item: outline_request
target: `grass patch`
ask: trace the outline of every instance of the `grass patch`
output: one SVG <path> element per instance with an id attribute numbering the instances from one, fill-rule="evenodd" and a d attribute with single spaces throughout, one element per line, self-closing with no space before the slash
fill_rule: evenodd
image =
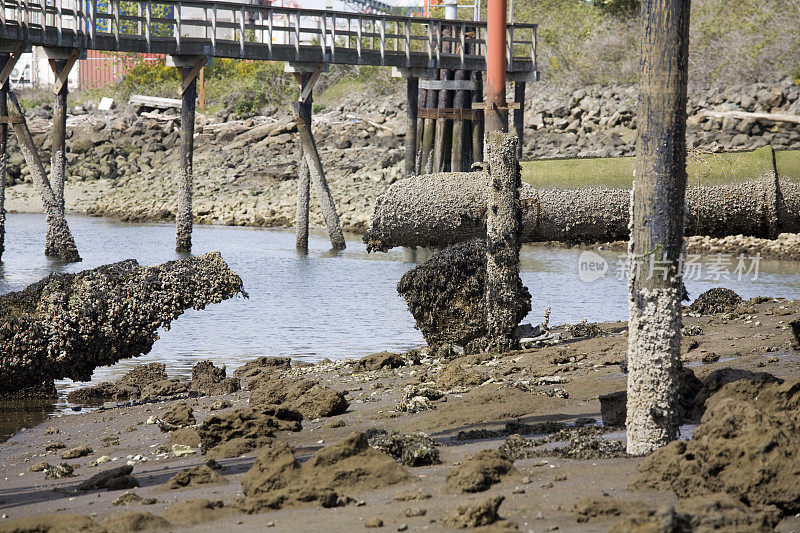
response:
<path id="1" fill-rule="evenodd" d="M 525 161 L 520 163 L 523 181 L 539 188 L 571 188 L 589 186 L 595 187 L 632 188 L 635 157 L 622 157 L 620 158 L 592 158 Z M 716 154 L 691 154 L 687 162 L 688 181 L 690 186 L 701 185 L 718 185 L 755 179 L 773 171 L 772 152 L 771 147 L 763 147 L 753 151 Z M 779 174 L 783 176 L 800 176 L 800 151 L 782 151 L 775 153 Z"/>

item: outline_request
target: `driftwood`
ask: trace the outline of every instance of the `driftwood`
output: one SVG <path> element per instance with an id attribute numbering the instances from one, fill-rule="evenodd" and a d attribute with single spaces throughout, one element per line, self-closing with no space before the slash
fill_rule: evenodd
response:
<path id="1" fill-rule="evenodd" d="M 743 112 L 745 111 L 709 111 L 707 110 L 702 113 L 707 116 L 718 118 L 724 118 L 728 117 L 745 120 L 747 119 L 756 120 L 765 120 L 775 122 L 784 122 L 796 124 L 800 124 L 800 116 L 787 114 L 774 113 Z"/>
<path id="2" fill-rule="evenodd" d="M 370 250 L 384 251 L 397 246 L 416 247 L 442 247 L 486 235 L 487 174 L 480 172 L 421 175 L 396 182 L 377 200 L 370 227 L 363 239 Z M 689 187 L 686 194 L 687 205 L 686 234 L 719 237 L 738 234 L 773 239 L 781 232 L 800 232 L 800 183 L 766 174 L 763 178 L 728 185 Z M 569 189 L 537 189 L 523 183 L 520 193 L 523 211 L 521 242 L 557 241 L 575 243 L 603 242 L 628 239 L 630 190 L 593 187 Z"/>
<path id="3" fill-rule="evenodd" d="M 158 336 L 158 328 L 166 327 L 188 308 L 203 309 L 208 303 L 217 303 L 239 294 L 247 296 L 240 277 L 228 267 L 217 251 L 205 255 L 143 268 L 134 260 L 128 260 L 75 274 L 53 274 L 21 291 L 0 295 L 0 396 L 39 385 L 45 380 L 68 378 L 81 381 L 90 379 L 94 368 L 149 352 Z"/>

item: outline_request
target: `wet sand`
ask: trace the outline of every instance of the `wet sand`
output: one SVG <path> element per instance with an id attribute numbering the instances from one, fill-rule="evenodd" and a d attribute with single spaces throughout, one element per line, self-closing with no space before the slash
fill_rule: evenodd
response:
<path id="1" fill-rule="evenodd" d="M 339 494 L 353 499 L 348 505 L 326 508 L 313 503 L 247 515 L 237 510 L 210 514 L 214 519 L 190 527 L 173 521 L 170 531 L 235 529 L 258 532 L 271 524 L 276 531 L 354 531 L 382 522 L 382 531 L 447 530 L 445 518 L 459 506 L 493 496 L 505 497 L 498 514 L 507 521 L 487 526 L 497 531 L 516 525 L 523 531 L 607 531 L 621 516 L 601 516 L 578 522 L 574 505 L 584 497 L 608 495 L 628 501 L 640 501 L 653 508 L 679 503 L 676 494 L 628 488 L 644 458 L 623 457 L 572 459 L 553 453 L 514 461 L 513 469 L 485 491 L 465 494 L 447 480 L 448 474 L 483 450 L 500 448 L 507 440 L 507 423 L 534 424 L 557 422 L 572 428 L 576 421 L 601 426 L 599 395 L 625 390 L 626 323 L 600 324 L 600 336 L 564 340 L 557 345 L 509 353 L 497 358 L 482 354 L 447 359 L 425 358 L 418 364 L 364 371 L 353 361 L 326 362 L 274 371 L 268 380 L 312 379 L 344 393 L 350 405 L 345 414 L 303 421 L 301 432 L 277 431 L 276 440 L 291 445 L 301 465 L 320 449 L 341 441 L 354 432 L 378 428 L 401 433 L 424 432 L 437 440 L 441 464 L 404 468 L 410 477 L 396 484 L 370 489 L 344 483 L 336 488 Z M 239 457 L 216 460 L 227 483 L 168 491 L 161 486 L 179 471 L 205 463 L 208 458 L 198 453 L 181 457 L 159 451 L 171 435 L 146 422 L 185 401 L 192 407 L 198 423 L 213 415 L 248 407 L 250 393 L 245 386 L 239 393 L 112 408 L 51 419 L 18 433 L 0 446 L 0 531 L 5 531 L 15 519 L 56 512 L 89 515 L 98 523 L 120 512 L 139 511 L 160 515 L 174 503 L 203 498 L 231 504 L 242 495 L 242 479 L 260 453 L 254 450 Z M 800 379 L 800 352 L 792 347 L 792 333 L 787 324 L 800 316 L 800 301 L 770 300 L 742 304 L 731 315 L 684 316 L 684 327 L 695 329 L 683 339 L 683 361 L 701 380 L 715 369 L 730 368 L 768 372 L 783 380 Z M 76 492 L 77 485 L 96 473 L 129 463 L 140 486 L 132 491 L 144 498 L 156 498 L 157 504 L 111 505 L 125 490 Z M 446 392 L 444 398 L 428 401 L 433 409 L 412 413 L 395 411 L 409 385 Z M 75 467 L 75 477 L 52 480 L 28 468 L 42 461 L 52 464 L 66 462 Z M 61 452 L 80 445 L 91 446 L 92 454 L 72 460 L 61 460 Z M 793 516 L 782 519 L 778 531 L 800 530 L 800 517 Z M 425 500 L 398 501 L 394 498 L 411 490 L 431 495 Z M 604 439 L 624 439 L 624 430 L 605 430 Z M 46 452 L 48 441 L 61 440 L 66 448 Z M 221 399 L 231 401 L 231 406 L 211 411 Z M 91 467 L 100 456 L 108 456 L 110 461 Z M 525 426 L 515 425 L 510 432 L 524 431 Z"/>

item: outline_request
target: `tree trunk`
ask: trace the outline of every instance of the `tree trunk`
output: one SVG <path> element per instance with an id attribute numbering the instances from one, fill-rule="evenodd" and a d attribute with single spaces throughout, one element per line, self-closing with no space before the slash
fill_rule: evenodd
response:
<path id="1" fill-rule="evenodd" d="M 18 140 L 19 148 L 28 165 L 36 189 L 42 199 L 45 213 L 47 226 L 52 229 L 52 241 L 54 245 L 53 253 L 65 261 L 74 262 L 81 261 L 72 235 L 58 201 L 55 196 L 46 175 L 33 140 L 16 97 L 13 92 L 8 92 L 7 108 L 9 116 L 17 120 L 13 125 Z"/>
<path id="2" fill-rule="evenodd" d="M 680 362 L 682 288 L 680 258 L 684 248 L 686 173 L 686 147 L 685 143 L 690 0 L 643 0 L 642 5 L 642 37 L 640 71 L 639 128 L 640 133 L 637 145 L 637 167 L 632 199 L 630 244 L 628 380 L 627 401 L 627 452 L 632 455 L 645 455 L 675 439 L 680 421 L 678 399 Z"/>

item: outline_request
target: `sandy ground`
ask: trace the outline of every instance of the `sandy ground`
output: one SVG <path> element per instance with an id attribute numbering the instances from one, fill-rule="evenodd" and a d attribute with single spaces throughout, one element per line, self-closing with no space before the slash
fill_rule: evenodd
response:
<path id="1" fill-rule="evenodd" d="M 624 457 L 578 460 L 553 455 L 515 461 L 513 472 L 485 491 L 474 494 L 461 493 L 446 482 L 446 474 L 482 450 L 499 448 L 507 438 L 503 431 L 509 421 L 530 424 L 551 421 L 571 425 L 581 416 L 601 420 L 598 395 L 624 390 L 626 377 L 623 371 L 627 340 L 626 323 L 607 323 L 599 336 L 566 340 L 554 346 L 514 352 L 495 359 L 483 354 L 454 359 L 467 371 L 480 373 L 486 381 L 481 385 L 456 388 L 431 404 L 436 408 L 412 414 L 395 410 L 407 385 L 431 382 L 443 386 L 445 360 L 430 359 L 416 365 L 358 372 L 354 361 L 321 364 L 278 371 L 270 379 L 311 378 L 345 393 L 350 405 L 344 415 L 303 421 L 301 432 L 279 431 L 277 439 L 292 445 L 301 464 L 323 447 L 339 442 L 353 432 L 377 428 L 404 433 L 421 430 L 437 440 L 442 462 L 434 466 L 405 467 L 410 481 L 372 490 L 349 490 L 346 485 L 336 491 L 356 500 L 348 505 L 324 509 L 315 503 L 250 515 L 233 511 L 190 528 L 175 524 L 169 530 L 219 531 L 229 527 L 241 531 L 261 531 L 271 525 L 275 531 L 361 531 L 376 518 L 383 522 L 382 531 L 444 531 L 443 519 L 460 505 L 495 495 L 505 496 L 498 514 L 525 531 L 606 531 L 620 519 L 616 515 L 579 523 L 573 510 L 577 501 L 583 497 L 609 495 L 655 507 L 678 503 L 674 493 L 629 490 L 629 485 L 643 459 Z M 181 457 L 159 453 L 158 447 L 168 442 L 169 434 L 145 421 L 173 407 L 180 399 L 60 417 L 22 431 L 0 446 L 0 531 L 9 531 L 14 519 L 55 512 L 87 514 L 99 522 L 119 512 L 140 511 L 160 514 L 175 503 L 203 497 L 230 503 L 242 496 L 241 480 L 258 455 L 257 451 L 218 461 L 227 484 L 180 490 L 166 490 L 161 486 L 175 473 L 208 460 L 200 453 Z M 800 379 L 800 352 L 792 348 L 792 334 L 786 323 L 800 316 L 800 301 L 771 300 L 741 305 L 733 315 L 684 317 L 684 327 L 699 326 L 703 333 L 684 337 L 684 363 L 700 378 L 723 367 L 767 372 L 784 379 Z M 143 498 L 157 498 L 157 504 L 120 507 L 111 505 L 125 490 L 76 492 L 78 483 L 107 468 L 129 463 L 140 486 L 133 491 Z M 48 481 L 42 472 L 29 472 L 29 466 L 42 461 L 58 465 L 63 450 L 45 451 L 46 443 L 60 439 L 67 448 L 89 444 L 93 453 L 67 462 L 75 467 L 75 477 Z M 249 390 L 223 396 L 187 399 L 199 423 L 212 413 L 212 404 L 223 398 L 233 403 L 221 413 L 248 406 Z M 431 496 L 421 501 L 396 501 L 395 496 L 416 489 Z M 782 519 L 778 531 L 800 531 L 800 515 Z M 499 430 L 499 436 L 472 434 L 469 440 L 456 438 L 460 431 Z M 624 431 L 607 432 L 605 438 L 624 439 Z M 91 466 L 102 455 L 112 459 L 107 463 Z"/>

